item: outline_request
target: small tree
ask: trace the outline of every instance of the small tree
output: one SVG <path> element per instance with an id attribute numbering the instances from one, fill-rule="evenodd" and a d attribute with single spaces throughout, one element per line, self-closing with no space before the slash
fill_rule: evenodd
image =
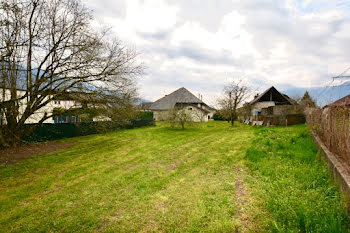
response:
<path id="1" fill-rule="evenodd" d="M 308 92 L 307 90 L 304 95 L 301 99 L 300 101 L 300 105 L 303 110 L 305 110 L 305 108 L 311 108 L 316 107 L 316 103 L 315 102 L 311 97 Z"/>
<path id="2" fill-rule="evenodd" d="M 186 108 L 185 108 L 176 107 L 168 111 L 168 120 L 171 126 L 173 127 L 177 125 L 180 125 L 183 131 L 185 128 L 185 124 L 192 123 L 193 121 L 192 115 L 191 111 Z"/>
<path id="3" fill-rule="evenodd" d="M 195 108 L 193 110 L 193 114 L 191 115 L 197 119 L 192 119 L 195 120 L 199 120 L 200 122 L 204 122 L 206 117 L 208 116 L 208 114 L 205 110 L 201 109 L 197 109 Z"/>
<path id="4" fill-rule="evenodd" d="M 218 103 L 221 108 L 222 112 L 226 115 L 231 123 L 232 126 L 234 126 L 234 121 L 237 115 L 236 110 L 237 112 L 237 107 L 243 103 L 249 95 L 251 90 L 247 85 L 243 84 L 242 80 L 237 80 L 239 81 L 233 81 L 224 87 L 222 97 L 218 99 Z"/>

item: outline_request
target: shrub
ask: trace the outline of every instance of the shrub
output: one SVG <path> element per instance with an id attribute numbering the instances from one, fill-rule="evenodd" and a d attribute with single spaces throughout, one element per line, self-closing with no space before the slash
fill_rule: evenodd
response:
<path id="1" fill-rule="evenodd" d="M 223 121 L 228 121 L 229 119 L 223 114 L 219 111 L 218 111 L 214 113 L 213 118 L 214 120 Z"/>
<path id="2" fill-rule="evenodd" d="M 153 112 L 147 111 L 139 111 L 137 114 L 138 119 L 153 119 L 154 115 L 153 117 Z"/>
<path id="3" fill-rule="evenodd" d="M 28 137 L 24 138 L 23 142 L 37 142 L 67 138 L 81 136 L 83 136 L 100 133 L 107 132 L 119 129 L 127 129 L 146 126 L 151 126 L 155 123 L 153 119 L 131 119 L 127 125 L 123 122 L 111 121 L 89 122 L 83 122 L 74 124 L 72 123 L 48 124 L 44 124 L 36 128 Z M 32 127 L 34 124 L 26 124 L 25 127 Z"/>

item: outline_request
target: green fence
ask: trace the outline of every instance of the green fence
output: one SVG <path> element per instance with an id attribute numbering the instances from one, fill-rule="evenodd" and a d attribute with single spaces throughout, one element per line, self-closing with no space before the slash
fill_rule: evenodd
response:
<path id="1" fill-rule="evenodd" d="M 24 138 L 23 142 L 37 142 L 54 140 L 73 137 L 82 136 L 100 133 L 107 132 L 119 129 L 128 129 L 146 126 L 151 126 L 155 125 L 154 119 L 132 119 L 128 124 L 124 124 L 121 122 L 114 122 L 110 121 L 100 122 L 83 122 L 74 124 L 72 123 L 48 124 L 44 124 L 35 129 L 28 137 Z M 32 127 L 32 124 L 28 124 L 24 127 Z"/>

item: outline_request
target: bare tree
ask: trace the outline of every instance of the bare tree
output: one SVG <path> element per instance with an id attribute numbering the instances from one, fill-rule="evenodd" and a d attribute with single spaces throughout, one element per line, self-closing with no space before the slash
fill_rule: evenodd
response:
<path id="1" fill-rule="evenodd" d="M 239 105 L 243 104 L 243 103 L 249 95 L 250 93 L 250 88 L 246 85 L 244 84 L 242 80 L 237 80 L 239 81 L 233 81 L 224 87 L 222 97 L 218 99 L 218 104 L 222 110 L 228 118 L 231 123 L 232 126 L 234 126 L 234 121 L 236 117 L 236 111 Z"/>
<path id="2" fill-rule="evenodd" d="M 185 107 L 185 108 L 176 107 L 174 108 L 169 110 L 168 113 L 167 119 L 171 126 L 180 125 L 183 131 L 185 129 L 185 125 L 193 122 L 192 113 L 192 112 Z"/>
<path id="3" fill-rule="evenodd" d="M 296 104 L 300 104 L 302 97 L 298 94 L 296 94 L 290 97 L 292 98 L 290 98 L 293 102 L 294 100 Z"/>
<path id="4" fill-rule="evenodd" d="M 23 127 L 27 120 L 40 110 L 41 114 L 37 126 L 53 115 L 46 107 L 56 96 L 68 91 L 76 91 L 94 93 L 104 93 L 108 90 L 112 90 L 122 96 L 127 95 L 134 88 L 132 80 L 143 72 L 143 66 L 136 62 L 137 53 L 109 35 L 106 30 L 99 31 L 94 29 L 91 24 L 93 19 L 91 12 L 82 5 L 79 0 L 8 0 L 0 2 L 0 86 L 2 91 L 0 99 L 0 116 L 3 130 L 0 131 L 0 146 L 18 145 L 22 138 L 31 133 L 34 128 Z"/>
<path id="5" fill-rule="evenodd" d="M 192 113 L 193 111 L 192 116 L 197 120 L 195 121 L 204 122 L 208 116 L 208 112 L 205 109 L 199 108 L 198 109 L 194 107 Z"/>

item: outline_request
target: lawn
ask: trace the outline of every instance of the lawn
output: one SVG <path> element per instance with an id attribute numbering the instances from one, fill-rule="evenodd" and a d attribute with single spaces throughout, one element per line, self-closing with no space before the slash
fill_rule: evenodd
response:
<path id="1" fill-rule="evenodd" d="M 326 164 L 320 159 L 308 128 L 304 125 L 290 127 L 256 128 L 239 124 L 232 128 L 225 122 L 210 122 L 191 126 L 184 130 L 169 127 L 160 123 L 155 127 L 148 127 L 64 140 L 77 143 L 69 149 L 37 156 L 11 164 L 0 164 L 0 232 L 166 232 L 348 232 L 349 220 L 346 215 L 342 197 L 332 182 Z"/>

